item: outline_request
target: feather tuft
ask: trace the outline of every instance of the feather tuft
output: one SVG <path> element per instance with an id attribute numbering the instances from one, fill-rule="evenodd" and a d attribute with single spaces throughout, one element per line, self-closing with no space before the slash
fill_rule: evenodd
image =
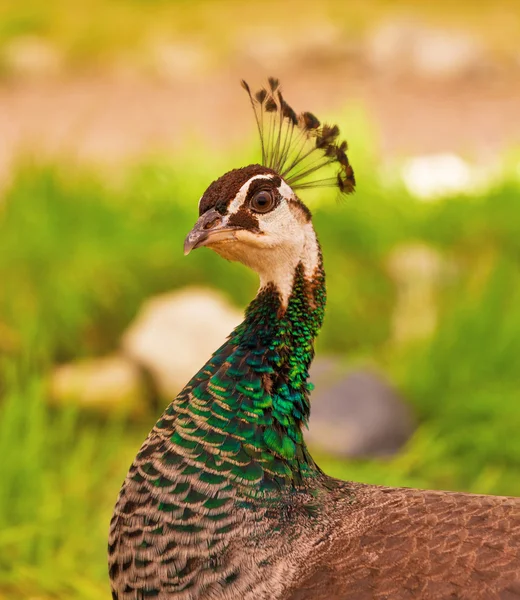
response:
<path id="1" fill-rule="evenodd" d="M 265 107 L 266 112 L 273 112 L 277 110 L 277 105 L 275 100 L 271 97 L 269 97 L 266 102 Z"/>
<path id="2" fill-rule="evenodd" d="M 330 186 L 337 187 L 341 193 L 353 193 L 355 186 L 354 174 L 346 153 L 348 148 L 346 140 L 338 141 L 340 133 L 337 125 L 322 124 L 314 114 L 308 111 L 297 114 L 284 98 L 277 78 L 268 77 L 268 87 L 263 87 L 254 93 L 243 79 L 241 84 L 248 94 L 253 108 L 262 146 L 262 164 L 278 173 L 294 189 L 304 189 L 322 186 Z M 318 172 L 331 167 L 339 168 L 336 175 L 324 176 L 317 179 L 310 177 Z"/>
<path id="3" fill-rule="evenodd" d="M 279 79 L 273 77 L 269 77 L 268 80 L 269 85 L 272 93 L 273 93 L 278 89 L 279 85 Z"/>
<path id="4" fill-rule="evenodd" d="M 319 120 L 312 113 L 308 112 L 305 112 L 301 114 L 304 126 L 305 129 L 310 130 L 317 129 L 321 124 Z"/>
<path id="5" fill-rule="evenodd" d="M 267 90 L 264 88 L 263 88 L 259 90 L 259 91 L 255 93 L 255 97 L 257 101 L 261 104 L 264 102 L 267 96 Z"/>
<path id="6" fill-rule="evenodd" d="M 282 108 L 283 112 L 283 116 L 291 122 L 293 126 L 297 126 L 298 122 L 297 116 L 294 110 L 284 101 Z"/>

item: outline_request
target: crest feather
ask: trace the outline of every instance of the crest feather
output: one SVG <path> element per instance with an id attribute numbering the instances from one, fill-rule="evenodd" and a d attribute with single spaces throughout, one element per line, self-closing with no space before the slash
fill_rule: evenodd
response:
<path id="1" fill-rule="evenodd" d="M 283 97 L 278 79 L 270 77 L 267 85 L 253 94 L 247 83 L 242 80 L 242 86 L 248 94 L 254 112 L 262 148 L 262 164 L 278 173 L 293 189 L 299 189 L 326 186 L 336 186 L 342 194 L 353 193 L 355 186 L 354 173 L 347 156 L 347 141 L 337 141 L 340 133 L 337 125 L 322 124 L 314 114 L 307 111 L 297 114 Z M 335 176 L 326 176 L 320 179 L 310 177 L 328 165 L 337 166 L 338 170 Z"/>

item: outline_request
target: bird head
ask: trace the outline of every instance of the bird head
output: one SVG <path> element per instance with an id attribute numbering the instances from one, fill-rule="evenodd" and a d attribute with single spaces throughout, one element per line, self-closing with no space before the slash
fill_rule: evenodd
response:
<path id="1" fill-rule="evenodd" d="M 259 165 L 250 165 L 227 173 L 211 184 L 199 202 L 199 219 L 185 241 L 184 248 L 185 253 L 202 246 L 210 247 L 226 259 L 242 262 L 262 275 L 266 274 L 277 264 L 302 253 L 306 237 L 312 230 L 310 211 L 298 198 L 289 185 L 273 170 Z"/>
<path id="2" fill-rule="evenodd" d="M 262 152 L 262 164 L 254 164 L 228 172 L 211 184 L 199 201 L 199 218 L 184 242 L 185 254 L 198 247 L 207 246 L 225 258 L 241 262 L 259 273 L 262 285 L 272 281 L 280 290 L 291 289 L 293 271 L 300 262 L 310 276 L 321 263 L 321 255 L 312 224 L 310 211 L 298 197 L 295 190 L 321 186 L 334 186 L 342 193 L 352 193 L 355 184 L 353 172 L 346 154 L 347 142 L 338 142 L 339 130 L 338 126 L 322 125 L 312 113 L 306 112 L 297 115 L 282 97 L 278 81 L 270 77 L 268 86 L 253 94 L 246 82 L 241 82 L 248 94 L 253 107 L 260 136 Z M 310 178 L 330 166 L 337 168 L 335 175 L 316 179 Z"/>

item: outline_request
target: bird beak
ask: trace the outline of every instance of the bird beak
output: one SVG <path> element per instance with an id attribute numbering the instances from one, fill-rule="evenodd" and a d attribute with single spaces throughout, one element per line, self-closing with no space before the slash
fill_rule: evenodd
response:
<path id="1" fill-rule="evenodd" d="M 184 242 L 184 255 L 188 255 L 193 249 L 203 246 L 209 246 L 213 243 L 222 241 L 235 239 L 236 227 L 228 227 L 225 223 L 226 218 L 212 208 L 199 218 L 186 238 Z"/>

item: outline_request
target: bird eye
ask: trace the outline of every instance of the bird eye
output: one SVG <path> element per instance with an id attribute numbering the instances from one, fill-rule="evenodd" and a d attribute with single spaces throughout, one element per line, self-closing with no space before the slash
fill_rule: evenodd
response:
<path id="1" fill-rule="evenodd" d="M 266 213 L 273 209 L 275 202 L 274 198 L 271 192 L 267 190 L 260 190 L 251 200 L 250 206 L 255 212 L 262 213 Z"/>

